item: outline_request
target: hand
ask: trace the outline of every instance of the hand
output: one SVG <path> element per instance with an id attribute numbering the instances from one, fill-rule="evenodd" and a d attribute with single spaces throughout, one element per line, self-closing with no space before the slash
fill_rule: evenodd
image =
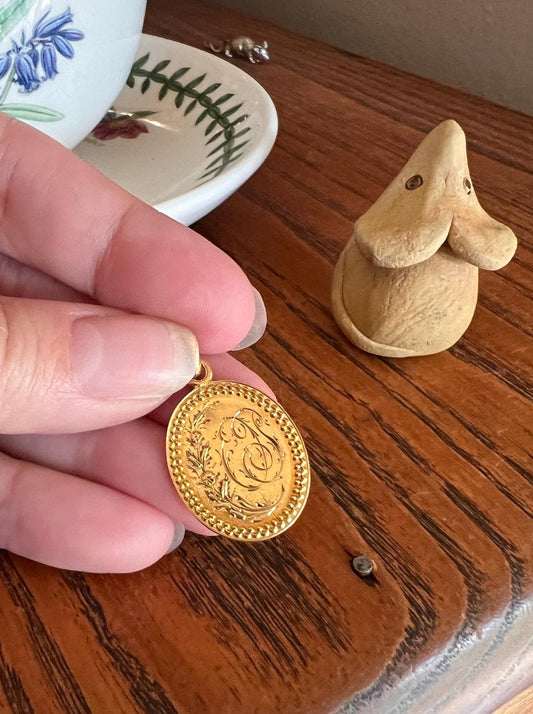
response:
<path id="1" fill-rule="evenodd" d="M 0 548 L 58 567 L 100 572 L 125 572 L 147 567 L 180 542 L 186 529 L 209 533 L 185 508 L 171 482 L 165 463 L 165 426 L 180 391 L 198 371 L 199 351 L 208 355 L 216 377 L 246 382 L 269 392 L 264 382 L 225 352 L 254 342 L 263 332 L 266 320 L 263 303 L 240 268 L 225 254 L 192 231 L 168 219 L 115 185 L 61 146 L 32 129 L 0 114 L 0 450 Z"/>

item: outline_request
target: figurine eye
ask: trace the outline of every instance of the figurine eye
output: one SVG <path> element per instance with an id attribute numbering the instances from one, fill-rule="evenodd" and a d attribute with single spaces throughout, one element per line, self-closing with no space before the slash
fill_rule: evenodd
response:
<path id="1" fill-rule="evenodd" d="M 465 190 L 467 194 L 470 194 L 472 190 L 472 184 L 470 180 L 466 177 L 465 177 L 463 181 L 463 183 Z"/>
<path id="2" fill-rule="evenodd" d="M 405 188 L 408 190 L 414 190 L 418 188 L 423 184 L 423 180 L 421 176 L 417 174 L 411 177 L 407 180 L 405 184 Z"/>

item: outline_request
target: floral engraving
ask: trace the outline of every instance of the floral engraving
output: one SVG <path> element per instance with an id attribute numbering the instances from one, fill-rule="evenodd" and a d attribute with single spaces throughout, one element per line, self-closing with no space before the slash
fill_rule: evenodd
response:
<path id="1" fill-rule="evenodd" d="M 216 475 L 213 471 L 213 461 L 209 444 L 204 438 L 201 431 L 202 426 L 206 426 L 211 421 L 206 416 L 206 412 L 209 405 L 208 404 L 190 417 L 187 424 L 188 430 L 188 435 L 186 441 L 189 447 L 186 451 L 187 462 L 189 466 L 196 474 L 200 482 L 203 486 L 210 487 L 215 483 Z"/>

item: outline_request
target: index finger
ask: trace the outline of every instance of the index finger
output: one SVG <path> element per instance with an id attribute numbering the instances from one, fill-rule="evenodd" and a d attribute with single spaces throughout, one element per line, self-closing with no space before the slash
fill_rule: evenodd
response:
<path id="1" fill-rule="evenodd" d="M 30 127 L 0 113 L 0 251 L 48 274 L 104 304 L 164 318 L 184 325 L 194 332 L 204 353 L 217 353 L 232 349 L 245 338 L 254 320 L 256 305 L 252 286 L 242 271 L 232 259 L 195 232 L 164 216 L 131 195 L 56 142 Z"/>

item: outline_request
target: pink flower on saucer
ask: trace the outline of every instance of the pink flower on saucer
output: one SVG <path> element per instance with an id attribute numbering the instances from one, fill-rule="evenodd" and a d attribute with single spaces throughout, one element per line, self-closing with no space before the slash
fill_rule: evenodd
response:
<path id="1" fill-rule="evenodd" d="M 93 131 L 94 137 L 104 141 L 114 139 L 120 137 L 130 139 L 135 139 L 142 133 L 148 133 L 149 131 L 147 126 L 141 122 L 131 117 L 116 117 L 118 118 L 104 119 L 97 125 Z"/>
<path id="2" fill-rule="evenodd" d="M 131 113 L 121 113 L 117 111 L 112 107 L 94 129 L 92 133 L 95 138 L 104 141 L 110 140 L 120 137 L 130 139 L 135 139 L 142 133 L 149 133 L 148 126 L 140 120 L 152 115 L 157 112 L 144 110 Z"/>

